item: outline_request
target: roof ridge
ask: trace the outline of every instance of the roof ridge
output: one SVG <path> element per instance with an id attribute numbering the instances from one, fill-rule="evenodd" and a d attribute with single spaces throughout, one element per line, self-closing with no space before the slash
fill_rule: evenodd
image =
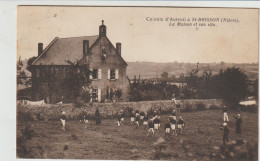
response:
<path id="1" fill-rule="evenodd" d="M 63 39 L 76 38 L 87 37 L 91 37 L 100 36 L 98 35 L 93 35 L 91 36 L 83 36 L 71 37 L 60 38 L 58 39 Z"/>

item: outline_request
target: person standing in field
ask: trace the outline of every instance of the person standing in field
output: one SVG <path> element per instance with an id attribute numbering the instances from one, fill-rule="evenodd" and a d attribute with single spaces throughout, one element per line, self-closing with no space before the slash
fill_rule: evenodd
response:
<path id="1" fill-rule="evenodd" d="M 169 119 L 171 126 L 171 128 L 173 135 L 177 136 L 176 126 L 177 120 L 176 121 L 176 116 L 171 116 Z"/>
<path id="2" fill-rule="evenodd" d="M 138 113 L 136 113 L 136 118 L 135 119 L 137 126 L 138 128 L 140 124 L 139 125 L 140 118 L 140 114 Z"/>
<path id="3" fill-rule="evenodd" d="M 230 141 L 229 140 L 229 136 L 228 138 L 230 131 L 228 127 L 226 122 L 224 122 L 223 125 L 224 126 L 219 129 L 223 130 L 223 145 L 226 145 L 226 142 Z"/>
<path id="4" fill-rule="evenodd" d="M 184 121 L 181 115 L 179 118 L 179 120 L 177 124 L 179 131 L 180 129 L 180 134 L 182 134 L 183 128 L 185 125 Z"/>
<path id="5" fill-rule="evenodd" d="M 141 125 L 143 123 L 145 114 L 144 111 L 141 111 L 140 114 L 140 119 Z"/>
<path id="6" fill-rule="evenodd" d="M 159 130 L 159 125 L 160 121 L 157 115 L 156 115 L 153 121 L 154 123 L 154 130 L 160 131 Z"/>
<path id="7" fill-rule="evenodd" d="M 148 124 L 148 116 L 146 114 L 144 117 L 143 126 L 144 124 L 144 129 L 146 129 L 146 127 Z"/>
<path id="8" fill-rule="evenodd" d="M 148 128 L 147 138 L 151 132 L 154 136 L 154 124 L 153 119 L 150 119 L 148 122 L 149 130 Z"/>
<path id="9" fill-rule="evenodd" d="M 241 128 L 242 120 L 240 114 L 239 114 L 236 116 L 233 117 L 236 119 L 236 132 L 237 134 L 241 134 Z"/>
<path id="10" fill-rule="evenodd" d="M 170 116 L 173 117 L 175 116 L 176 118 L 176 110 L 173 110 Z"/>
<path id="11" fill-rule="evenodd" d="M 122 118 L 122 115 L 120 111 L 118 114 L 118 126 L 122 125 L 121 124 L 122 119 L 121 121 Z"/>
<path id="12" fill-rule="evenodd" d="M 131 112 L 130 117 L 131 125 L 134 123 L 135 119 L 135 114 L 133 110 L 132 113 Z"/>
<path id="13" fill-rule="evenodd" d="M 229 122 L 228 114 L 227 113 L 228 109 L 227 106 L 223 106 L 223 118 L 225 123 L 226 121 Z"/>
<path id="14" fill-rule="evenodd" d="M 62 114 L 60 119 L 62 123 L 62 130 L 65 131 L 65 126 L 66 118 L 65 111 L 62 111 Z"/>
<path id="15" fill-rule="evenodd" d="M 96 124 L 96 125 L 100 125 L 101 123 L 101 118 L 100 113 L 98 109 L 98 107 L 95 112 Z"/>
<path id="16" fill-rule="evenodd" d="M 165 137 L 169 136 L 170 134 L 171 125 L 169 119 L 165 125 Z"/>

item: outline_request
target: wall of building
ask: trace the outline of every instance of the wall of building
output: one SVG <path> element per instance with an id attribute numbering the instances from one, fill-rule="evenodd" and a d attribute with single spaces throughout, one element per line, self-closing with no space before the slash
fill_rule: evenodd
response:
<path id="1" fill-rule="evenodd" d="M 123 61 L 118 54 L 113 46 L 107 38 L 108 37 L 101 37 L 101 38 L 91 49 L 90 56 L 92 61 L 90 63 L 90 68 L 95 69 L 101 69 L 102 74 L 101 79 L 93 80 L 92 79 L 92 84 L 93 88 L 97 88 L 101 89 L 101 97 L 102 101 L 107 98 L 107 88 L 112 89 L 118 89 L 122 90 L 123 94 L 123 97 L 126 97 L 127 91 L 128 91 L 129 83 L 127 79 L 126 72 L 126 66 Z M 118 79 L 113 80 L 109 80 L 108 77 L 108 69 L 118 69 Z M 107 56 L 105 59 L 102 59 L 101 54 L 104 47 L 106 48 L 106 52 Z"/>

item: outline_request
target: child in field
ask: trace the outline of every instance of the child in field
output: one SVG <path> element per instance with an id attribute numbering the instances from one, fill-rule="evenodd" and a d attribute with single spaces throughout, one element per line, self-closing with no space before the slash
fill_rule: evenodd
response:
<path id="1" fill-rule="evenodd" d="M 172 118 L 174 115 L 176 118 L 176 111 L 174 109 L 171 114 Z"/>
<path id="2" fill-rule="evenodd" d="M 179 120 L 177 124 L 178 124 L 178 130 L 179 128 L 181 135 L 182 133 L 182 131 L 185 124 L 183 119 L 180 115 Z"/>
<path id="3" fill-rule="evenodd" d="M 143 120 L 145 121 L 143 121 L 144 129 L 146 129 L 146 127 L 148 124 L 148 117 L 149 116 L 145 115 Z"/>
<path id="4" fill-rule="evenodd" d="M 148 130 L 148 131 L 147 135 L 148 137 L 151 132 L 154 136 L 154 124 L 153 119 L 150 119 L 148 122 L 149 129 Z"/>
<path id="5" fill-rule="evenodd" d="M 223 118 L 225 123 L 226 121 L 229 122 L 228 114 L 227 113 L 228 109 L 227 106 L 224 106 L 223 109 Z"/>
<path id="6" fill-rule="evenodd" d="M 130 117 L 131 125 L 134 123 L 135 119 L 135 114 L 133 110 L 132 113 L 131 112 Z"/>
<path id="7" fill-rule="evenodd" d="M 223 125 L 224 126 L 219 129 L 223 130 L 223 145 L 226 145 L 226 141 L 227 142 L 230 140 L 228 138 L 230 131 L 228 127 L 226 122 L 224 122 Z"/>
<path id="8" fill-rule="evenodd" d="M 145 114 L 144 111 L 141 111 L 140 114 L 140 122 L 143 123 Z"/>
<path id="9" fill-rule="evenodd" d="M 121 124 L 123 124 L 124 118 L 124 111 L 122 110 L 120 111 L 121 115 Z"/>
<path id="10" fill-rule="evenodd" d="M 83 120 L 86 125 L 88 123 L 87 114 L 86 110 L 84 110 L 83 115 Z"/>
<path id="11" fill-rule="evenodd" d="M 139 112 L 138 107 L 135 111 L 135 115 L 136 117 L 138 113 L 139 116 Z"/>
<path id="12" fill-rule="evenodd" d="M 121 124 L 121 121 L 122 115 L 120 111 L 118 114 L 118 126 L 122 125 Z"/>
<path id="13" fill-rule="evenodd" d="M 165 137 L 169 136 L 170 134 L 171 125 L 169 121 L 165 124 Z"/>
<path id="14" fill-rule="evenodd" d="M 170 120 L 171 128 L 173 135 L 177 136 L 176 125 L 177 122 L 176 117 L 170 117 L 169 122 Z"/>
<path id="15" fill-rule="evenodd" d="M 154 125 L 154 130 L 158 130 L 157 131 L 159 130 L 159 125 L 160 121 L 158 117 L 159 116 L 155 116 L 154 121 L 153 119 Z"/>
<path id="16" fill-rule="evenodd" d="M 65 124 L 66 118 L 65 111 L 63 111 L 60 119 L 62 123 L 62 130 L 65 131 Z"/>
<path id="17" fill-rule="evenodd" d="M 136 115 L 136 116 L 135 120 L 138 127 L 139 127 L 140 116 L 138 112 Z"/>

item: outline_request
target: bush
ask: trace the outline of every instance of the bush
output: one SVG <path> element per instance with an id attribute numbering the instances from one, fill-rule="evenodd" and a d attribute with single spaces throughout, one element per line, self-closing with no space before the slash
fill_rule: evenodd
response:
<path id="1" fill-rule="evenodd" d="M 84 101 L 81 97 L 77 97 L 76 101 L 75 102 L 75 107 L 80 108 L 84 105 Z"/>
<path id="2" fill-rule="evenodd" d="M 17 120 L 22 121 L 33 121 L 37 118 L 30 112 L 19 111 L 17 114 Z"/>
<path id="3" fill-rule="evenodd" d="M 184 103 L 183 112 L 189 112 L 193 111 L 192 106 L 190 103 Z"/>
<path id="4" fill-rule="evenodd" d="M 197 108 L 195 108 L 199 111 L 207 109 L 206 108 L 206 106 L 202 103 L 200 102 L 196 104 Z"/>
<path id="5" fill-rule="evenodd" d="M 219 107 L 215 105 L 210 105 L 209 109 L 218 109 Z"/>

